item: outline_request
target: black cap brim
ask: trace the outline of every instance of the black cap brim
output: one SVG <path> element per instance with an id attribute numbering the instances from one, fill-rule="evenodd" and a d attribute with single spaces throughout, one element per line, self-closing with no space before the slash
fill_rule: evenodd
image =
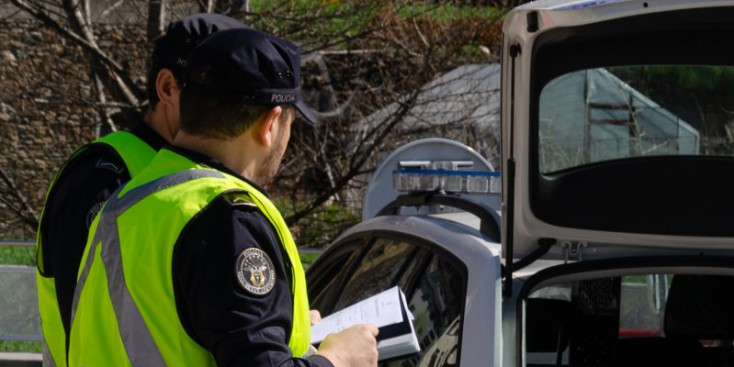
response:
<path id="1" fill-rule="evenodd" d="M 318 120 L 314 112 L 302 101 L 299 101 L 294 104 L 294 106 L 300 113 L 304 118 L 310 125 L 316 125 L 318 124 Z"/>

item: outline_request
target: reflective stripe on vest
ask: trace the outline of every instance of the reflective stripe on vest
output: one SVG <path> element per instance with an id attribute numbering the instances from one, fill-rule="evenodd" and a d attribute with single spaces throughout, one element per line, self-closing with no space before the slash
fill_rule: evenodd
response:
<path id="1" fill-rule="evenodd" d="M 66 345 L 66 336 L 59 308 L 54 276 L 47 276 L 44 266 L 44 250 L 41 227 L 44 216 L 42 210 L 37 233 L 37 252 L 36 256 L 37 270 L 36 276 L 39 307 L 43 337 L 43 366 L 63 367 L 67 366 Z M 120 131 L 109 134 L 95 141 L 76 150 L 58 171 L 47 192 L 46 201 L 59 178 L 64 175 L 68 164 L 77 158 L 95 144 L 103 144 L 109 146 L 117 153 L 124 163 L 130 176 L 133 177 L 143 169 L 152 159 L 155 155 L 156 151 L 143 141 L 132 133 Z"/>
<path id="2" fill-rule="evenodd" d="M 75 297 L 70 361 L 73 366 L 78 363 L 89 364 L 103 360 L 111 354 L 118 365 L 145 366 L 157 366 L 191 364 L 200 365 L 215 365 L 212 356 L 188 336 L 180 324 L 172 295 L 172 284 L 166 284 L 160 288 L 155 279 L 143 285 L 141 279 L 134 281 L 136 274 L 125 275 L 118 231 L 120 216 L 138 204 L 146 206 L 146 198 L 169 195 L 164 190 L 172 188 L 193 201 L 206 201 L 193 204 L 196 208 L 182 218 L 186 222 L 204 206 L 222 193 L 234 190 L 247 192 L 274 226 L 293 266 L 294 320 L 289 346 L 296 356 L 302 355 L 308 348 L 310 336 L 310 323 L 308 317 L 308 304 L 305 292 L 305 280 L 296 249 L 285 223 L 267 198 L 242 181 L 211 169 L 190 169 L 166 176 L 115 195 L 107 203 L 96 223 L 95 233 L 88 247 L 80 274 Z M 95 330 L 83 330 L 84 326 L 77 325 L 77 316 L 83 321 L 85 312 L 103 312 L 104 305 L 98 304 L 94 298 L 85 298 L 91 273 L 98 262 L 103 264 L 109 302 L 117 329 L 117 336 L 111 335 L 112 330 L 103 330 L 104 320 L 97 320 L 99 325 L 85 325 Z M 82 340 L 96 340 L 95 332 L 106 334 L 105 338 L 119 338 L 121 348 L 108 351 L 108 355 L 90 356 L 100 350 Z M 163 234 L 161 242 L 152 237 L 149 241 L 161 247 L 161 252 L 152 252 L 170 262 L 175 241 L 180 233 L 181 225 L 176 227 L 177 233 Z M 143 293 L 159 294 L 161 300 L 154 308 L 135 301 Z M 171 156 L 176 154 L 166 151 L 162 154 Z M 153 315 L 162 310 L 164 316 Z M 202 196 L 199 191 L 210 190 Z M 102 286 L 97 282 L 92 288 Z M 76 340 L 83 341 L 77 346 Z M 97 298 L 102 293 L 96 292 Z M 196 187 L 204 188 L 197 191 Z"/>

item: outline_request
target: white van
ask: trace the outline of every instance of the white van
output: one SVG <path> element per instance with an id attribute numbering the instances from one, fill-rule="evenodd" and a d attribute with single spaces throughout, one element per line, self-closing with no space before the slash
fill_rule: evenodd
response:
<path id="1" fill-rule="evenodd" d="M 734 157 L 734 57 L 729 50 L 734 39 L 734 1 L 624 0 L 588 0 L 584 1 L 537 1 L 514 9 L 505 19 L 502 61 L 502 168 L 496 170 L 475 154 L 440 139 L 412 144 L 392 154 L 375 176 L 375 193 L 397 198 L 366 214 L 363 222 L 341 235 L 307 271 L 312 306 L 326 314 L 396 284 L 406 293 L 422 352 L 380 362 L 387 366 L 734 366 Z"/>

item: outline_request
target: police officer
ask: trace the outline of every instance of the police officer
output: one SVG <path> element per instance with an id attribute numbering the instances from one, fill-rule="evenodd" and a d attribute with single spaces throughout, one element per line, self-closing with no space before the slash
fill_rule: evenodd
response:
<path id="1" fill-rule="evenodd" d="M 149 166 L 111 197 L 92 225 L 76 291 L 69 355 L 70 366 L 130 365 L 161 366 L 377 366 L 376 326 L 361 324 L 326 338 L 315 352 L 310 345 L 310 325 L 305 279 L 294 241 L 281 215 L 261 187 L 275 175 L 290 137 L 291 124 L 299 111 L 310 123 L 316 121 L 300 99 L 300 50 L 290 42 L 250 29 L 220 31 L 203 41 L 191 55 L 181 97 L 181 129 L 172 146 L 161 149 Z"/>
<path id="2" fill-rule="evenodd" d="M 152 158 L 161 147 L 172 140 L 179 128 L 179 87 L 183 74 L 186 59 L 197 42 L 214 32 L 225 29 L 247 27 L 237 20 L 217 14 L 196 14 L 170 24 L 165 35 L 156 41 L 148 76 L 147 90 L 149 101 L 149 109 L 143 122 L 138 123 L 130 132 L 114 132 L 77 150 L 60 169 L 49 189 L 40 222 L 37 238 L 37 279 L 39 303 L 44 339 L 44 366 L 66 366 L 67 339 L 70 326 L 71 306 L 78 268 L 92 218 L 112 192 L 139 172 Z"/>

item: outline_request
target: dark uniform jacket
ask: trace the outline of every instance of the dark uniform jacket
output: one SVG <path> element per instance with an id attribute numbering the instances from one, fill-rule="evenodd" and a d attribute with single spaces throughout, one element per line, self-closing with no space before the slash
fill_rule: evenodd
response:
<path id="1" fill-rule="evenodd" d="M 274 229 L 257 207 L 222 195 L 211 203 L 189 222 L 183 230 L 174 248 L 172 271 L 177 309 L 184 328 L 192 338 L 211 352 L 220 366 L 333 366 L 328 360 L 316 355 L 305 358 L 293 358 L 287 345 L 289 332 L 293 321 L 293 306 L 290 288 L 290 269 L 286 267 L 287 255 L 283 253 Z M 272 259 L 276 282 L 272 290 L 264 295 L 254 295 L 246 291 L 237 283 L 236 262 L 241 251 L 253 247 L 263 250 Z M 222 164 L 204 155 L 177 147 L 166 147 L 194 161 L 245 180 L 255 188 L 259 187 Z"/>

